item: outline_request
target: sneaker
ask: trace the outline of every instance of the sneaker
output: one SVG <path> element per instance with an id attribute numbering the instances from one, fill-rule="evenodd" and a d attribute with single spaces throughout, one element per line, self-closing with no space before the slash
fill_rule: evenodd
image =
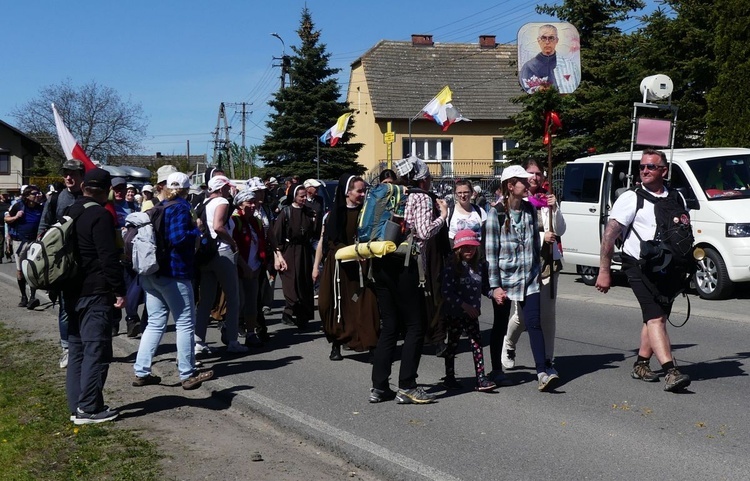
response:
<path id="1" fill-rule="evenodd" d="M 18 307 L 26 308 L 28 304 L 28 299 L 25 295 L 21 297 L 21 301 L 19 302 Z"/>
<path id="2" fill-rule="evenodd" d="M 287 326 L 295 326 L 295 322 L 292 318 L 292 317 L 286 314 L 282 314 L 281 323 Z"/>
<path id="3" fill-rule="evenodd" d="M 497 387 L 504 387 L 511 386 L 515 384 L 512 379 L 505 374 L 501 371 L 491 371 L 487 377 L 495 383 Z"/>
<path id="4" fill-rule="evenodd" d="M 538 390 L 541 392 L 550 391 L 557 383 L 559 377 L 550 375 L 545 372 L 537 374 L 538 378 Z"/>
<path id="5" fill-rule="evenodd" d="M 204 342 L 200 342 L 196 341 L 194 348 L 194 355 L 197 356 L 201 355 L 205 356 L 209 356 L 213 354 L 213 350 L 206 344 Z"/>
<path id="6" fill-rule="evenodd" d="M 227 353 L 237 353 L 235 354 L 243 353 L 247 353 L 249 350 L 249 348 L 245 346 L 238 341 L 235 340 L 230 342 L 227 347 L 226 350 Z"/>
<path id="7" fill-rule="evenodd" d="M 651 370 L 648 360 L 644 361 L 638 361 L 634 364 L 633 369 L 630 376 L 634 379 L 639 379 L 648 382 L 656 382 L 660 379 L 657 374 Z"/>
<path id="8" fill-rule="evenodd" d="M 480 392 L 489 392 L 497 388 L 497 385 L 492 381 L 490 381 L 487 377 L 483 376 L 478 379 L 475 389 Z"/>
<path id="9" fill-rule="evenodd" d="M 675 392 L 683 389 L 690 385 L 691 381 L 689 376 L 681 373 L 676 367 L 668 370 L 665 380 L 665 385 L 664 390 L 670 392 Z"/>
<path id="10" fill-rule="evenodd" d="M 442 386 L 443 386 L 448 390 L 459 390 L 463 388 L 463 386 L 455 377 L 455 375 L 446 375 L 441 381 Z"/>
<path id="11" fill-rule="evenodd" d="M 61 369 L 63 369 L 67 368 L 68 362 L 69 352 L 67 348 L 63 348 L 61 356 L 59 360 L 59 365 Z"/>
<path id="12" fill-rule="evenodd" d="M 503 368 L 508 369 L 513 369 L 515 366 L 515 349 L 511 346 L 506 335 L 503 340 L 502 350 L 501 355 L 501 361 Z"/>
<path id="13" fill-rule="evenodd" d="M 33 310 L 41 304 L 40 300 L 35 297 L 31 298 L 31 300 L 30 298 L 26 307 L 29 310 Z"/>
<path id="14" fill-rule="evenodd" d="M 119 334 L 119 323 L 117 324 L 113 324 L 111 329 L 112 333 L 112 337 L 117 337 Z"/>
<path id="15" fill-rule="evenodd" d="M 211 370 L 206 370 L 208 371 L 197 372 L 192 376 L 187 379 L 182 381 L 182 388 L 185 390 L 191 390 L 196 389 L 202 385 L 202 383 L 211 379 L 214 377 L 214 372 Z"/>
<path id="16" fill-rule="evenodd" d="M 394 391 L 390 389 L 383 390 L 372 388 L 370 390 L 369 403 L 378 403 L 395 399 L 397 395 Z"/>
<path id="17" fill-rule="evenodd" d="M 435 395 L 426 393 L 423 388 L 418 386 L 410 389 L 399 389 L 396 398 L 398 404 L 425 404 L 435 402 Z"/>
<path id="18" fill-rule="evenodd" d="M 446 358 L 448 355 L 448 347 L 447 343 L 441 341 L 436 347 L 435 352 L 436 357 Z"/>
<path id="19" fill-rule="evenodd" d="M 555 369 L 553 365 L 552 360 L 549 359 L 545 361 L 545 363 L 546 373 L 551 376 L 555 376 L 555 377 L 559 378 L 559 374 L 557 370 Z"/>
<path id="20" fill-rule="evenodd" d="M 75 425 L 80 425 L 100 423 L 111 421 L 118 417 L 119 413 L 117 411 L 111 410 L 105 407 L 105 409 L 97 413 L 87 413 L 78 408 L 77 409 L 74 421 L 73 421 Z"/>
<path id="21" fill-rule="evenodd" d="M 256 347 L 254 348 L 260 347 L 264 344 L 263 343 L 255 333 L 250 333 L 245 336 L 245 338 L 244 345 L 249 348 L 252 347 Z"/>
<path id="22" fill-rule="evenodd" d="M 149 374 L 142 377 L 136 376 L 132 384 L 135 387 L 140 387 L 150 385 L 158 385 L 161 381 L 161 377 Z"/>
<path id="23" fill-rule="evenodd" d="M 126 320 L 126 333 L 128 338 L 136 338 L 141 332 L 140 324 L 140 320 L 135 319 L 133 320 Z"/>
<path id="24" fill-rule="evenodd" d="M 263 314 L 266 315 L 270 315 L 272 311 L 271 307 L 267 306 L 264 306 L 262 309 Z"/>

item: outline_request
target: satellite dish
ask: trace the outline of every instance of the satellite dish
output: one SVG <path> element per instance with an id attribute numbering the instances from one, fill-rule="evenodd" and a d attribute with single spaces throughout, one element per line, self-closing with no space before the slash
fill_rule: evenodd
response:
<path id="1" fill-rule="evenodd" d="M 661 100 L 669 98 L 673 91 L 673 82 L 668 76 L 661 74 L 656 74 L 643 79 L 640 85 L 640 91 L 644 97 L 644 102 L 647 100 L 652 101 Z"/>

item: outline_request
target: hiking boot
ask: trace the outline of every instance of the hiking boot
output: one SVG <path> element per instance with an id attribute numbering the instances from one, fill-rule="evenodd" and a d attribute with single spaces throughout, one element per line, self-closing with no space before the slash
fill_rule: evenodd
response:
<path id="1" fill-rule="evenodd" d="M 480 392 L 489 392 L 497 388 L 497 385 L 492 381 L 490 381 L 487 377 L 483 376 L 478 379 L 475 389 Z"/>
<path id="2" fill-rule="evenodd" d="M 81 425 L 108 422 L 114 420 L 119 414 L 118 412 L 105 407 L 106 408 L 97 413 L 87 413 L 78 408 L 77 409 L 75 417 L 73 421 L 75 425 Z"/>
<path id="3" fill-rule="evenodd" d="M 136 387 L 140 387 L 150 385 L 158 385 L 161 381 L 161 377 L 149 374 L 142 377 L 136 376 L 134 381 L 132 382 L 132 386 Z"/>
<path id="4" fill-rule="evenodd" d="M 435 402 L 435 395 L 426 393 L 423 388 L 418 386 L 410 389 L 399 389 L 396 398 L 398 404 L 425 404 Z"/>
<path id="5" fill-rule="evenodd" d="M 515 350 L 508 340 L 506 335 L 503 340 L 501 355 L 501 361 L 503 368 L 508 369 L 513 369 L 515 366 Z"/>
<path id="6" fill-rule="evenodd" d="M 455 375 L 446 375 L 441 381 L 442 386 L 443 386 L 448 390 L 459 390 L 463 388 L 463 386 L 455 377 Z"/>
<path id="7" fill-rule="evenodd" d="M 61 369 L 63 369 L 67 368 L 69 355 L 69 352 L 67 348 L 63 348 L 61 356 L 59 360 L 59 365 Z"/>
<path id="8" fill-rule="evenodd" d="M 681 373 L 676 367 L 668 370 L 665 380 L 664 390 L 670 392 L 675 392 L 683 389 L 690 385 L 691 381 L 689 376 Z"/>
<path id="9" fill-rule="evenodd" d="M 185 390 L 191 390 L 196 389 L 202 385 L 202 383 L 211 379 L 214 377 L 214 372 L 211 370 L 206 370 L 208 371 L 197 372 L 192 376 L 187 379 L 182 381 L 182 388 Z"/>
<path id="10" fill-rule="evenodd" d="M 638 361 L 634 364 L 633 369 L 630 376 L 634 379 L 639 379 L 648 382 L 657 382 L 659 379 L 658 375 L 651 370 L 648 360 L 643 361 Z"/>
<path id="11" fill-rule="evenodd" d="M 559 380 L 559 376 L 552 376 L 546 373 L 547 372 L 538 373 L 538 390 L 541 392 L 549 391 L 556 385 Z"/>
<path id="12" fill-rule="evenodd" d="M 33 310 L 41 304 L 40 300 L 35 297 L 31 297 L 33 298 L 30 298 L 26 307 L 29 310 Z"/>
<path id="13" fill-rule="evenodd" d="M 372 388 L 370 390 L 369 403 L 378 403 L 392 400 L 396 398 L 396 393 L 390 389 L 383 390 Z"/>
<path id="14" fill-rule="evenodd" d="M 334 361 L 339 361 L 343 360 L 343 357 L 341 353 L 341 346 L 338 344 L 333 343 L 331 352 L 329 356 L 329 360 Z"/>
<path id="15" fill-rule="evenodd" d="M 28 299 L 26 295 L 22 295 L 21 300 L 18 305 L 18 307 L 26 308 L 28 304 Z"/>

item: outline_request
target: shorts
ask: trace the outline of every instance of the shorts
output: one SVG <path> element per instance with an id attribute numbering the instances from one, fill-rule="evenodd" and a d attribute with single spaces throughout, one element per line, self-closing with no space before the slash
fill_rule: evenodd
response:
<path id="1" fill-rule="evenodd" d="M 14 257 L 17 271 L 21 271 L 22 260 L 26 259 L 27 253 L 32 241 L 24 241 L 14 240 L 12 241 Z"/>
<path id="2" fill-rule="evenodd" d="M 635 265 L 629 266 L 623 265 L 624 270 L 632 290 L 641 308 L 644 324 L 652 319 L 663 317 L 669 317 L 673 304 L 673 300 L 665 301 L 662 295 L 662 301 L 657 300 L 659 293 L 655 287 L 658 283 L 646 276 L 640 268 Z"/>

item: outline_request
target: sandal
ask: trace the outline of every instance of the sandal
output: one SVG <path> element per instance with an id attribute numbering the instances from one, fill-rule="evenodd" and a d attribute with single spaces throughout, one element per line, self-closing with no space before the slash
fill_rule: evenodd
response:
<path id="1" fill-rule="evenodd" d="M 182 388 L 185 390 L 190 390 L 195 389 L 201 386 L 203 382 L 207 381 L 213 378 L 214 373 L 211 369 L 206 371 L 198 372 L 192 376 L 182 382 Z"/>

